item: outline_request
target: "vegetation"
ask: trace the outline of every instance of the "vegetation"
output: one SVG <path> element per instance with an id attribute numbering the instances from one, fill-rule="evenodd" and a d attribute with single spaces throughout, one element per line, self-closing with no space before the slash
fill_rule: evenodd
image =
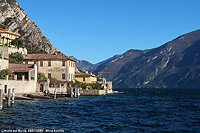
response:
<path id="1" fill-rule="evenodd" d="M 47 80 L 47 76 L 46 78 L 44 74 L 38 74 L 37 77 L 38 80 Z M 50 80 L 57 80 L 57 79 L 53 77 L 49 77 Z"/>
<path id="2" fill-rule="evenodd" d="M 46 80 L 47 78 L 47 76 L 46 78 L 44 74 L 37 74 L 37 79 L 40 80 Z"/>
<path id="3" fill-rule="evenodd" d="M 24 59 L 21 53 L 17 52 L 9 54 L 9 63 L 23 64 L 21 63 L 23 63 L 23 59 Z"/>
<path id="4" fill-rule="evenodd" d="M 6 76 L 7 74 L 10 79 L 11 74 L 12 73 L 8 70 L 5 69 L 1 71 L 0 74 L 0 79 L 6 79 Z"/>
<path id="5" fill-rule="evenodd" d="M 57 80 L 57 79 L 53 77 L 49 77 L 50 80 Z"/>
<path id="6" fill-rule="evenodd" d="M 17 46 L 17 48 L 23 47 L 23 40 L 18 38 L 16 38 L 10 42 L 12 43 L 10 44 Z"/>
<path id="7" fill-rule="evenodd" d="M 84 89 L 88 88 L 89 89 L 102 89 L 101 86 L 101 84 L 97 83 L 86 83 L 80 82 L 76 80 L 77 81 L 73 82 L 71 81 L 70 83 L 72 87 L 76 87 Z"/>

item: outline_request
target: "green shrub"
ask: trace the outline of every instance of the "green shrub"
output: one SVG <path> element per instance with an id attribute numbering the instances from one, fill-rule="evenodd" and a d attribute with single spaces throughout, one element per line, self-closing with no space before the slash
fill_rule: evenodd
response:
<path id="1" fill-rule="evenodd" d="M 47 79 L 44 74 L 38 74 L 37 77 L 38 80 L 46 80 Z"/>
<path id="2" fill-rule="evenodd" d="M 23 59 L 24 59 L 22 54 L 18 52 L 13 53 L 9 54 L 9 63 L 13 63 L 22 64 L 23 63 Z"/>
<path id="3" fill-rule="evenodd" d="M 6 79 L 6 76 L 7 74 L 10 79 L 11 74 L 12 73 L 8 70 L 5 69 L 1 71 L 0 74 L 0 79 Z"/>

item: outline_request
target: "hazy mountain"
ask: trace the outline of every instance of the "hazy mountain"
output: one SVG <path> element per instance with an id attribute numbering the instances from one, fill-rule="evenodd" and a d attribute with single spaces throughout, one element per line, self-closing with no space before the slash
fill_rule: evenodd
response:
<path id="1" fill-rule="evenodd" d="M 94 64 L 93 64 L 85 60 L 79 60 L 77 59 L 73 56 L 69 56 L 70 58 L 75 60 L 78 62 L 75 63 L 77 68 L 83 71 L 88 70 L 89 70 L 96 65 Z"/>
<path id="2" fill-rule="evenodd" d="M 75 62 L 77 68 L 83 71 L 88 70 L 89 71 L 93 71 L 93 69 L 100 65 L 110 61 L 111 60 L 117 57 L 119 55 L 116 55 L 112 57 L 103 61 L 96 64 L 93 64 L 85 60 L 79 60 L 77 59 L 73 56 L 68 56 L 71 58 L 77 60 L 76 64 Z"/>
<path id="3" fill-rule="evenodd" d="M 0 28 L 6 29 L 7 30 L 11 32 L 19 33 L 24 41 L 24 45 L 27 49 L 29 53 L 46 53 L 44 52 L 51 53 L 57 51 L 57 49 L 53 47 L 49 40 L 44 36 L 36 24 L 32 21 L 29 18 L 25 13 L 24 11 L 19 5 L 16 0 L 0 0 Z"/>
<path id="4" fill-rule="evenodd" d="M 94 70 L 96 73 L 100 71 L 113 72 L 111 73 L 102 75 L 108 79 L 108 80 L 112 80 L 114 87 L 119 88 L 129 87 L 130 88 L 156 88 L 154 87 L 161 88 L 199 88 L 200 84 L 200 29 L 181 36 L 157 48 L 152 49 L 143 51 L 141 50 L 132 50 L 128 51 L 115 59 L 109 62 L 100 65 L 96 68 Z"/>

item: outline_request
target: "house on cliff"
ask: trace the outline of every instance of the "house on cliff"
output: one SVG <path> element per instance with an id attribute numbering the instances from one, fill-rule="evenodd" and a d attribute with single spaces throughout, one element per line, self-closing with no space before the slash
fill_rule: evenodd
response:
<path id="1" fill-rule="evenodd" d="M 19 34 L 7 31 L 4 29 L 0 28 L 0 46 L 2 46 L 6 45 L 12 47 L 16 47 L 12 45 L 11 46 L 11 41 L 15 39 L 15 38 L 19 38 L 21 36 Z"/>

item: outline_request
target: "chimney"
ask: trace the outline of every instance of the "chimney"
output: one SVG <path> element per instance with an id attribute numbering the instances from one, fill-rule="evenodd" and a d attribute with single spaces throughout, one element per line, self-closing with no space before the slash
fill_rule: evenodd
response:
<path id="1" fill-rule="evenodd" d="M 93 75 L 91 70 L 90 73 L 92 75 Z"/>

